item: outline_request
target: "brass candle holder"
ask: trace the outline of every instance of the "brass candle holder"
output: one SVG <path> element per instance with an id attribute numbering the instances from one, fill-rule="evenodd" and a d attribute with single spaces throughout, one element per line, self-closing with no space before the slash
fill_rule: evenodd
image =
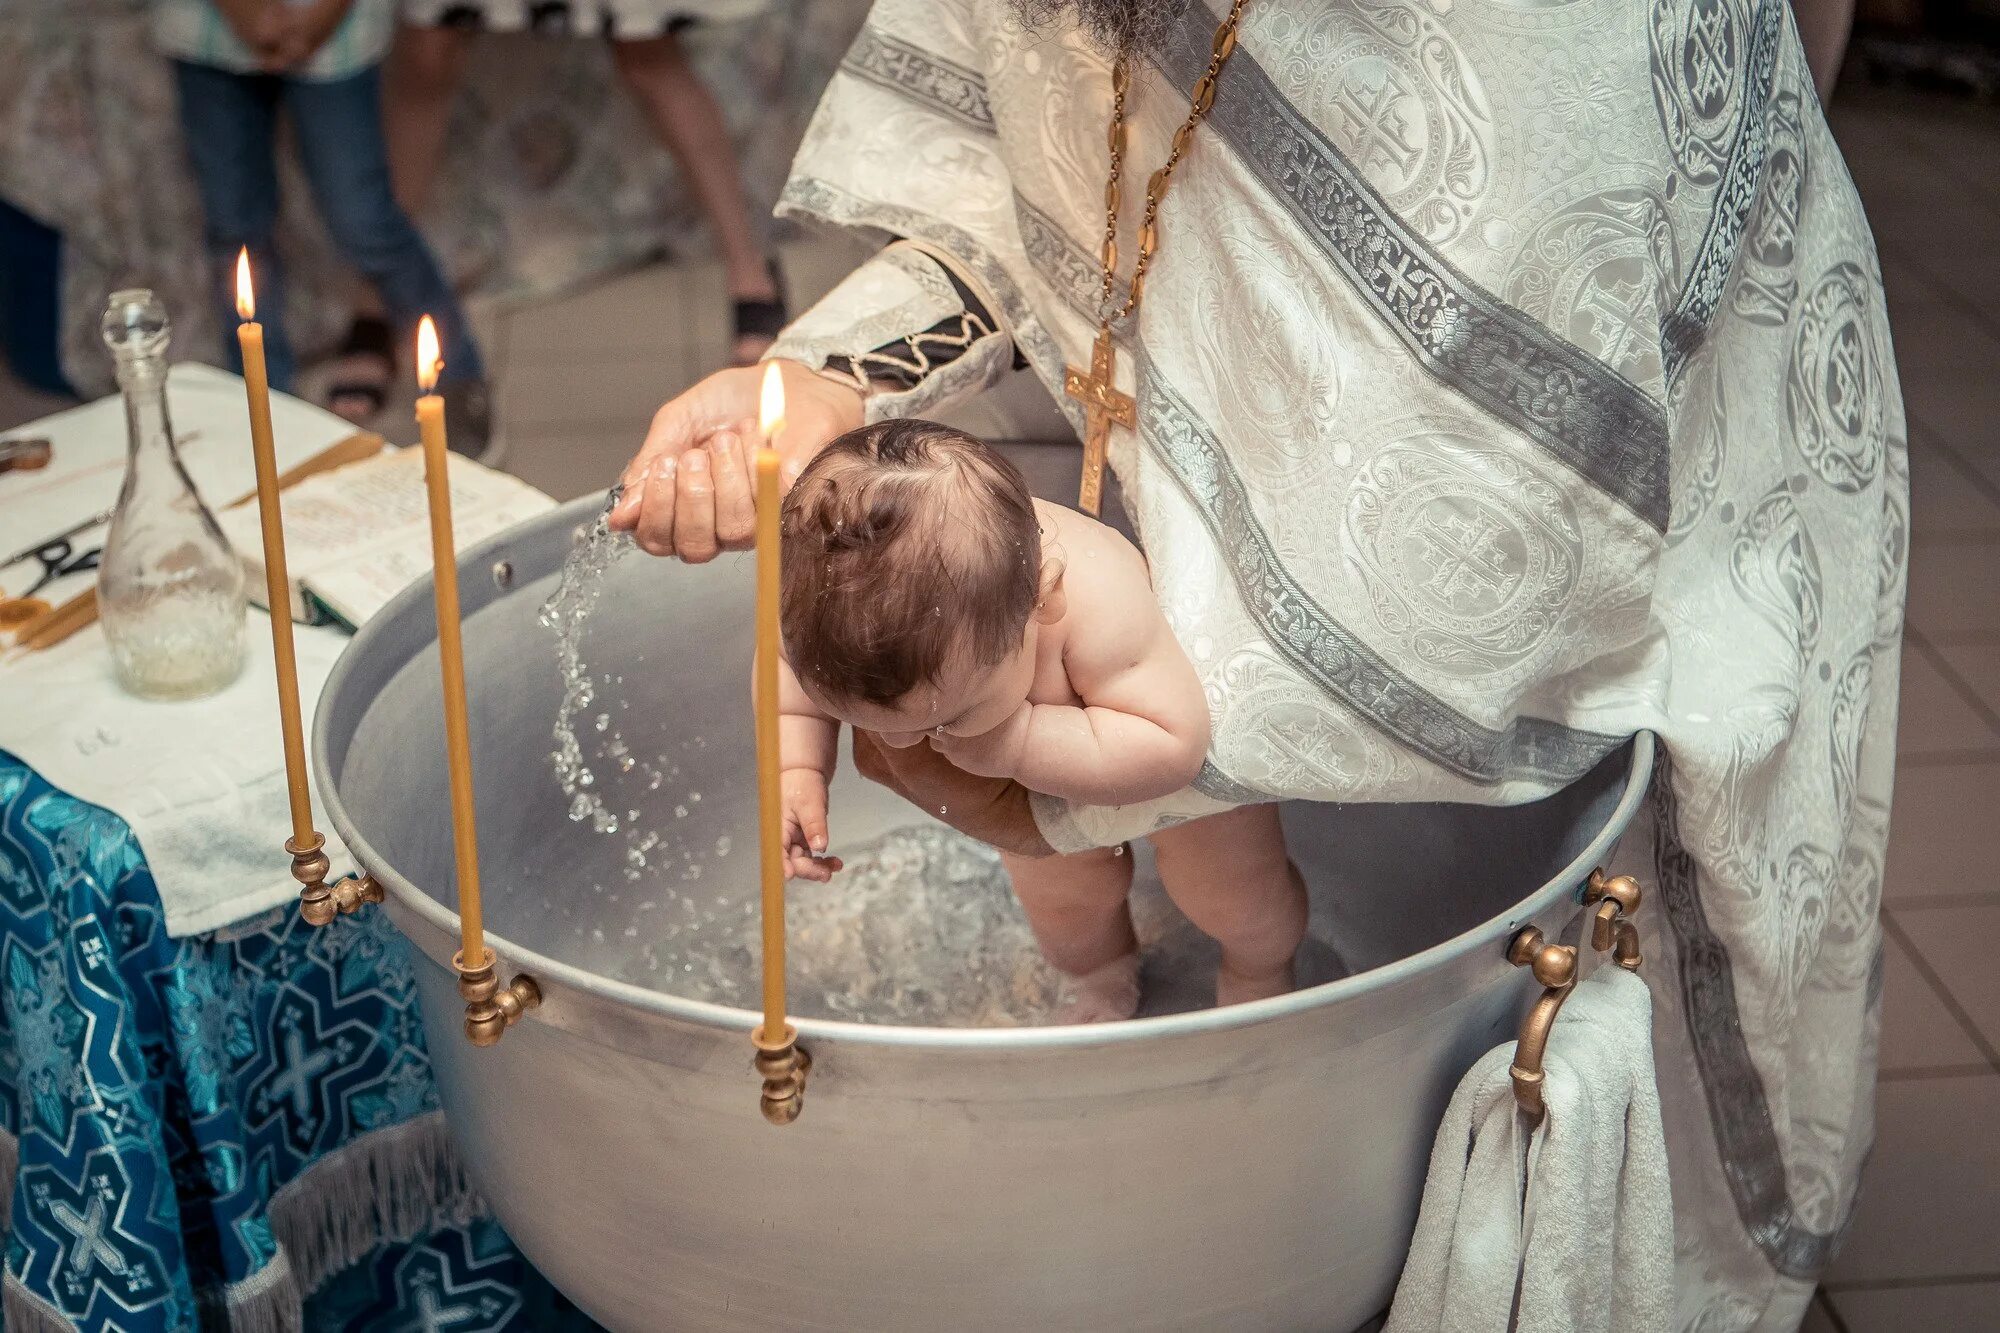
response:
<path id="1" fill-rule="evenodd" d="M 310 841 L 302 848 L 296 838 L 286 838 L 284 848 L 292 856 L 292 875 L 301 884 L 300 911 L 302 918 L 313 927 L 325 926 L 341 915 L 352 914 L 366 904 L 377 904 L 386 900 L 383 887 L 366 873 L 329 884 L 324 877 L 331 864 L 323 851 L 324 837 L 315 831 L 310 836 Z"/>
<path id="2" fill-rule="evenodd" d="M 473 1045 L 484 1048 L 496 1044 L 508 1028 L 541 1002 L 541 990 L 533 978 L 522 973 L 503 985 L 497 979 L 494 954 L 485 946 L 459 596 L 448 474 L 448 450 L 443 399 L 433 392 L 442 364 L 435 324 L 425 315 L 418 330 L 416 370 L 423 395 L 416 404 L 431 529 L 436 617 L 462 948 L 453 958 L 460 994 L 466 1000 L 465 1033 Z"/>
<path id="3" fill-rule="evenodd" d="M 786 1021 L 785 858 L 783 840 L 778 674 L 780 655 L 780 510 L 779 461 L 774 444 L 784 425 L 784 393 L 778 365 L 768 362 L 762 385 L 759 426 L 763 441 L 755 459 L 756 513 L 755 657 L 752 662 L 759 813 L 762 999 L 762 1022 L 752 1035 L 756 1052 L 752 1063 L 763 1080 L 759 1107 L 770 1124 L 790 1125 L 801 1112 L 811 1057 L 797 1045 L 796 1029 Z"/>
<path id="4" fill-rule="evenodd" d="M 367 874 L 328 884 L 325 877 L 331 863 L 323 851 L 324 837 L 313 827 L 290 606 L 290 589 L 283 533 L 279 475 L 276 464 L 262 326 L 255 321 L 255 301 L 246 248 L 239 256 L 237 280 L 238 337 L 242 355 L 255 472 L 283 747 L 293 832 L 283 845 L 292 860 L 291 874 L 301 884 L 300 914 L 310 926 L 322 927 L 366 904 L 384 901 L 383 887 Z"/>

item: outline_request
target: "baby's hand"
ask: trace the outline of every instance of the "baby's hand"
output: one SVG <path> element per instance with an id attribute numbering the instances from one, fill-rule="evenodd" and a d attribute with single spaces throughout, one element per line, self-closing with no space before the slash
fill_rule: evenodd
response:
<path id="1" fill-rule="evenodd" d="M 1030 727 L 1033 706 L 1025 700 L 1008 719 L 986 732 L 976 736 L 962 737 L 947 734 L 931 737 L 932 747 L 962 770 L 975 776 L 995 778 L 1014 778 L 1018 772 Z"/>
<path id="2" fill-rule="evenodd" d="M 828 785 L 823 772 L 811 767 L 786 768 L 781 775 L 782 804 L 785 814 L 784 844 L 787 874 L 791 877 L 825 883 L 844 865 L 838 857 L 814 856 L 814 851 L 823 852 L 828 845 L 827 819 Z"/>

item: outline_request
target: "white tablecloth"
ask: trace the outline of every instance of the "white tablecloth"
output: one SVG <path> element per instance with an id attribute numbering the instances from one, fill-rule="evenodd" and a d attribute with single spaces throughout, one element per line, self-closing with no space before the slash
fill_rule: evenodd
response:
<path id="1" fill-rule="evenodd" d="M 290 830 L 268 622 L 254 607 L 248 615 L 246 667 L 232 686 L 206 699 L 177 703 L 147 702 L 126 694 L 115 681 L 101 629 L 94 625 L 56 646 L 0 666 L 0 742 L 56 786 L 113 811 L 131 824 L 155 878 L 172 935 L 210 932 L 288 899 L 297 892 L 282 845 Z M 13 433 L 50 436 L 56 451 L 50 467 L 40 472 L 0 474 L 0 558 L 113 504 L 122 478 L 126 433 L 121 400 L 113 397 L 53 416 Z M 170 413 L 190 473 L 210 505 L 227 504 L 255 486 L 241 380 L 212 368 L 184 364 L 169 373 Z M 300 400 L 274 394 L 273 419 L 279 467 L 291 467 L 353 432 L 350 424 Z M 300 685 L 308 734 L 320 690 L 347 637 L 337 630 L 296 627 Z M 338 874 L 352 867 L 315 801 L 316 819 Z M 18 590 L 25 571 L 20 565 L 0 573 L 6 587 Z M 77 540 L 101 542 L 100 529 Z"/>

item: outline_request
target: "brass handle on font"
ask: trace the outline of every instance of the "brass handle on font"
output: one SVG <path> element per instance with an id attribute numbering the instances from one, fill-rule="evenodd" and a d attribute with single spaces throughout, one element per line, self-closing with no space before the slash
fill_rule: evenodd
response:
<path id="1" fill-rule="evenodd" d="M 1545 1113 L 1543 1065 L 1549 1037 L 1557 1016 L 1576 984 L 1577 949 L 1548 941 L 1539 928 L 1528 926 L 1519 931 L 1509 943 L 1508 960 L 1515 965 L 1528 967 L 1544 990 L 1520 1024 L 1515 1055 L 1509 1071 L 1518 1106 L 1531 1123 L 1538 1123 Z M 1610 952 L 1617 965 L 1636 974 L 1642 961 L 1637 930 L 1633 920 L 1643 895 L 1636 880 L 1629 876 L 1606 877 L 1601 868 L 1592 870 L 1584 893 L 1584 904 L 1592 906 L 1591 944 L 1599 952 Z"/>

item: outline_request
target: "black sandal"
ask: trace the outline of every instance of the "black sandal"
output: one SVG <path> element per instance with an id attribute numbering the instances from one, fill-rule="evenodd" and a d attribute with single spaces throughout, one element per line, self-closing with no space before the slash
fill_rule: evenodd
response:
<path id="1" fill-rule="evenodd" d="M 732 302 L 733 335 L 732 348 L 748 337 L 775 341 L 789 320 L 782 279 L 774 260 L 766 263 L 777 295 L 770 299 L 739 299 Z M 756 365 L 761 358 L 761 354 L 747 359 L 731 356 L 737 366 Z"/>
<path id="2" fill-rule="evenodd" d="M 338 368 L 326 391 L 326 407 L 337 415 L 357 424 L 364 424 L 383 410 L 395 373 L 392 331 L 383 319 L 363 315 L 355 318 L 336 357 L 341 362 L 365 361 L 377 363 L 380 368 L 379 379 L 357 377 L 354 366 L 345 367 L 346 375 Z"/>

